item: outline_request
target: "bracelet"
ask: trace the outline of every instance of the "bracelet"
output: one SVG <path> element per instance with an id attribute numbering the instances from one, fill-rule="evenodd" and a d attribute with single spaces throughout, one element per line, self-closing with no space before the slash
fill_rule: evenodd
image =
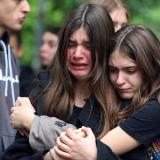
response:
<path id="1" fill-rule="evenodd" d="M 49 152 L 51 160 L 55 160 L 54 157 L 54 152 L 53 154 L 52 150 L 51 148 Z"/>

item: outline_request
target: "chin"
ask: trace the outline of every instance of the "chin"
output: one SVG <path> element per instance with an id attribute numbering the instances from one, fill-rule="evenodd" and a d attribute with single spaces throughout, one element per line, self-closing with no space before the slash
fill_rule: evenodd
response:
<path id="1" fill-rule="evenodd" d="M 126 94 L 123 94 L 119 96 L 123 99 L 127 99 L 125 100 L 129 99 L 132 99 L 133 97 L 133 95 L 128 94 L 124 95 Z"/>
<path id="2" fill-rule="evenodd" d="M 18 25 L 16 26 L 14 28 L 14 26 L 11 28 L 12 30 L 17 31 L 21 30 L 22 26 L 23 25 Z"/>

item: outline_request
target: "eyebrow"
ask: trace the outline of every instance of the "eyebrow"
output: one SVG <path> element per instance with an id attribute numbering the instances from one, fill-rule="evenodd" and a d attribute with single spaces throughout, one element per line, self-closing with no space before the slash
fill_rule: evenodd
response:
<path id="1" fill-rule="evenodd" d="M 126 66 L 122 67 L 124 69 L 137 68 L 137 66 L 136 65 L 132 66 L 134 65 L 130 66 Z M 108 64 L 109 67 L 118 68 L 117 66 L 110 64 Z"/>
<path id="2" fill-rule="evenodd" d="M 89 44 L 90 44 L 90 41 L 88 40 L 83 40 L 82 43 Z M 76 41 L 77 40 L 69 39 L 70 44 L 71 43 L 75 43 Z"/>

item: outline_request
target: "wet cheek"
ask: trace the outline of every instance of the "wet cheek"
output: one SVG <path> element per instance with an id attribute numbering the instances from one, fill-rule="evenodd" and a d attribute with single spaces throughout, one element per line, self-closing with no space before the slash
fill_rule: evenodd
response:
<path id="1" fill-rule="evenodd" d="M 68 50 L 66 59 L 66 63 L 68 66 L 71 60 L 71 55 L 69 51 Z"/>
<path id="2" fill-rule="evenodd" d="M 90 53 L 88 53 L 85 55 L 87 63 L 91 65 L 92 67 L 92 59 Z"/>
<path id="3" fill-rule="evenodd" d="M 71 58 L 71 54 L 68 52 L 67 54 L 66 61 L 69 61 Z"/>
<path id="4" fill-rule="evenodd" d="M 110 80 L 113 85 L 114 85 L 116 80 L 115 81 L 115 76 L 114 76 L 110 74 Z"/>

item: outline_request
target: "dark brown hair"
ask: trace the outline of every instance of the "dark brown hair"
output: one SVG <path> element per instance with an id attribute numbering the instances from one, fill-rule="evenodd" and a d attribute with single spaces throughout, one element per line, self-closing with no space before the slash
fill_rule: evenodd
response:
<path id="1" fill-rule="evenodd" d="M 113 37 L 111 43 L 111 49 L 109 56 L 111 55 L 113 51 L 118 50 L 120 54 L 124 54 L 135 62 L 141 73 L 143 77 L 143 83 L 139 90 L 132 99 L 132 102 L 130 106 L 126 109 L 122 110 L 119 114 L 120 119 L 126 118 L 129 114 L 131 114 L 146 103 L 149 99 L 152 94 L 159 96 L 158 95 L 160 92 L 160 43 L 158 39 L 150 29 L 144 26 L 140 25 L 127 25 L 127 26 L 118 31 Z"/>
<path id="2" fill-rule="evenodd" d="M 85 29 L 89 38 L 91 48 L 92 68 L 88 78 L 91 96 L 95 98 L 100 105 L 101 109 L 104 119 L 104 128 L 102 132 L 102 135 L 112 128 L 113 128 L 111 121 L 114 121 L 113 114 L 115 112 L 113 106 L 112 108 L 114 102 L 112 92 L 112 88 L 109 82 L 107 74 L 106 75 L 107 59 L 106 59 L 109 49 L 109 45 L 110 39 L 114 31 L 114 27 L 111 19 L 104 8 L 100 6 L 93 4 L 83 4 L 72 12 L 71 16 L 67 20 L 64 26 L 60 32 L 59 41 L 59 45 L 54 59 L 50 68 L 50 81 L 48 85 L 45 90 L 46 94 L 45 95 L 44 103 L 46 114 L 50 116 L 55 116 L 61 119 L 66 120 L 71 116 L 73 110 L 74 104 L 74 79 L 69 72 L 66 63 L 66 56 L 69 43 L 69 39 L 71 35 L 75 31 L 81 27 Z"/>

